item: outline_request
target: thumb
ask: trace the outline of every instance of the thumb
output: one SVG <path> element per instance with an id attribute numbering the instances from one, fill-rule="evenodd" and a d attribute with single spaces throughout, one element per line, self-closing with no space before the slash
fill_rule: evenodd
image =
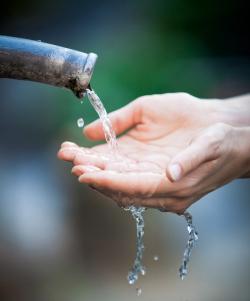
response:
<path id="1" fill-rule="evenodd" d="M 218 156 L 218 148 L 216 143 L 211 136 L 201 136 L 195 140 L 185 149 L 179 153 L 172 159 L 168 165 L 166 173 L 168 178 L 172 181 L 178 181 L 186 175 L 191 172 L 198 168 L 202 163 L 212 160 L 216 159 Z"/>
<path id="2" fill-rule="evenodd" d="M 109 115 L 110 120 L 116 134 L 118 135 L 125 131 L 134 126 L 141 121 L 141 103 L 137 100 L 135 100 L 122 108 L 115 111 L 110 114 Z M 94 140 L 101 140 L 105 138 L 104 133 L 102 128 L 102 124 L 100 119 L 99 119 L 86 126 L 86 128 L 85 126 L 84 133 L 89 139 Z"/>

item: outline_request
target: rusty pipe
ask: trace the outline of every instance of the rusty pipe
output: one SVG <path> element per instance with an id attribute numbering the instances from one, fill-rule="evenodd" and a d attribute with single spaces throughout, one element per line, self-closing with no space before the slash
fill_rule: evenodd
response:
<path id="1" fill-rule="evenodd" d="M 74 50 L 58 46 L 37 41 L 0 35 L 0 78 L 9 78 L 34 81 L 56 86 L 69 88 L 80 99 L 83 95 L 85 90 L 89 87 L 90 81 L 96 61 L 97 55 L 93 53 L 88 54 Z"/>

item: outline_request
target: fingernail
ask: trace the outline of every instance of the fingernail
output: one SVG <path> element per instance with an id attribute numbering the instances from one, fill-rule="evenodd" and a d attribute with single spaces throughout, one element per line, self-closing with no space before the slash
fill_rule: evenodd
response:
<path id="1" fill-rule="evenodd" d="M 79 169 L 78 165 L 76 168 L 76 166 L 72 168 L 71 173 L 79 177 L 79 176 L 83 174 L 84 173 L 83 169 L 82 171 L 80 167 Z"/>
<path id="2" fill-rule="evenodd" d="M 175 164 L 170 165 L 169 170 L 170 175 L 173 180 L 176 181 L 180 180 L 181 176 L 181 168 L 179 164 L 173 163 Z"/>
<path id="3" fill-rule="evenodd" d="M 79 182 L 82 182 L 82 178 L 83 180 L 86 176 L 87 175 L 83 174 L 79 176 L 78 179 Z"/>

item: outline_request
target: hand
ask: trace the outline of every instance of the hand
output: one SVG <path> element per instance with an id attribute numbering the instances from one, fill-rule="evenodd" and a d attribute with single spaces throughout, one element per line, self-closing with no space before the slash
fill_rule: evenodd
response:
<path id="1" fill-rule="evenodd" d="M 111 121 L 116 133 L 119 134 L 131 128 L 126 134 L 119 138 L 119 147 L 122 158 L 114 160 L 110 154 L 110 150 L 106 144 L 89 149 L 79 147 L 71 143 L 64 143 L 58 155 L 61 159 L 73 162 L 75 166 L 72 171 L 79 177 L 80 182 L 87 183 L 106 195 L 110 196 L 123 206 L 134 204 L 149 207 L 153 207 L 168 211 L 181 213 L 194 202 L 214 187 L 201 185 L 207 173 L 212 172 L 215 158 L 210 165 L 208 161 L 196 170 L 185 176 L 182 180 L 172 183 L 176 175 L 169 164 L 176 154 L 180 153 L 188 147 L 192 141 L 200 141 L 199 137 L 206 136 L 209 131 L 222 131 L 222 126 L 206 130 L 209 126 L 217 121 L 219 109 L 218 103 L 210 101 L 201 101 L 189 95 L 182 93 L 171 94 L 159 95 L 142 97 L 110 115 Z M 94 140 L 104 139 L 103 133 L 100 121 L 96 121 L 84 129 L 86 136 Z M 179 173 L 188 173 L 188 169 L 179 169 Z M 169 178 L 166 177 L 166 169 L 168 174 Z"/>

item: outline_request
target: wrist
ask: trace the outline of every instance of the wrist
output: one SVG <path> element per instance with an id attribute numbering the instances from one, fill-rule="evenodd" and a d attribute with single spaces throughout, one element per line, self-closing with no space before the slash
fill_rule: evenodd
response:
<path id="1" fill-rule="evenodd" d="M 240 177 L 250 177 L 250 127 L 242 127 L 240 128 L 235 128 L 235 133 L 238 141 L 235 146 L 239 151 L 238 155 L 241 159 L 242 171 L 242 173 Z"/>
<path id="2" fill-rule="evenodd" d="M 212 121 L 216 123 L 218 122 L 222 122 L 235 127 L 246 127 L 250 126 L 250 95 L 241 96 L 222 100 L 217 99 L 205 100 L 206 104 L 209 108 L 211 115 Z"/>

